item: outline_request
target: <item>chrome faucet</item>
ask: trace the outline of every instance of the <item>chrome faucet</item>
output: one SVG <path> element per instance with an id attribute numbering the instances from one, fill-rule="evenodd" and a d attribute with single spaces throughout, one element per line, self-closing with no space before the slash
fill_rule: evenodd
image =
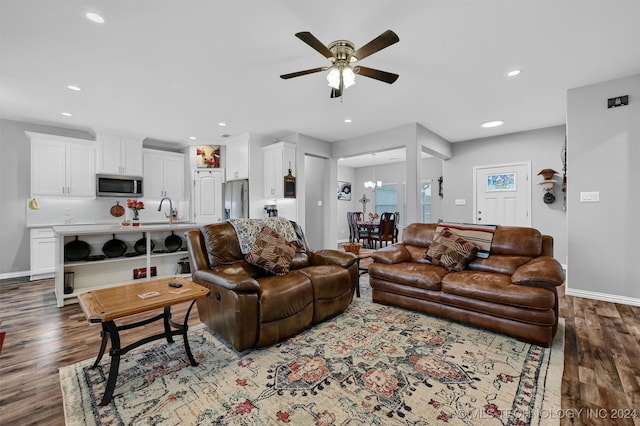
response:
<path id="1" fill-rule="evenodd" d="M 174 223 L 173 222 L 174 211 L 172 203 L 172 201 L 169 197 L 165 197 L 161 199 L 158 209 L 158 211 L 161 211 L 162 205 L 164 201 L 164 200 L 168 200 L 170 205 L 170 211 L 169 215 L 164 214 L 166 218 L 167 216 L 170 220 L 170 224 Z"/>

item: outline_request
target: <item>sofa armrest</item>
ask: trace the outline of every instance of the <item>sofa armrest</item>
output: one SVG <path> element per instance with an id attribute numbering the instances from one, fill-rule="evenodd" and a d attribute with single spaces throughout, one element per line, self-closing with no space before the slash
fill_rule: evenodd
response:
<path id="1" fill-rule="evenodd" d="M 388 264 L 393 264 L 411 261 L 411 255 L 403 244 L 393 244 L 393 245 L 385 247 L 375 251 L 372 256 L 374 262 Z"/>
<path id="2" fill-rule="evenodd" d="M 203 269 L 195 271 L 193 278 L 196 283 L 203 284 L 209 284 L 214 285 L 239 293 L 255 293 L 259 291 L 260 287 L 259 283 L 254 279 L 248 275 L 242 274 L 229 274 L 221 272 L 217 272 L 211 269 Z"/>
<path id="3" fill-rule="evenodd" d="M 326 249 L 312 252 L 310 260 L 311 260 L 311 265 L 332 265 L 330 264 L 338 265 L 344 268 L 347 268 L 357 262 L 357 258 L 354 254 L 330 249 Z"/>
<path id="4" fill-rule="evenodd" d="M 512 276 L 512 283 L 522 285 L 535 285 L 544 284 L 558 286 L 562 285 L 565 279 L 565 275 L 561 265 L 556 259 L 548 256 L 540 256 L 519 267 Z"/>

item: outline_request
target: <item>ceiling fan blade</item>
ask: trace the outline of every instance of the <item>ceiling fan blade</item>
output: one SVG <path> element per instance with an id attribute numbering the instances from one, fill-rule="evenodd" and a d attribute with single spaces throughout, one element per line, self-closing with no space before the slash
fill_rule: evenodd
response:
<path id="1" fill-rule="evenodd" d="M 398 42 L 399 38 L 392 30 L 388 30 L 383 33 L 377 37 L 355 51 L 351 56 L 356 58 L 358 61 L 389 46 Z"/>
<path id="2" fill-rule="evenodd" d="M 296 38 L 297 37 L 314 49 L 324 56 L 329 59 L 333 62 L 335 58 L 333 54 L 326 45 L 325 45 L 309 32 L 300 32 L 295 34 Z"/>
<path id="3" fill-rule="evenodd" d="M 342 96 L 342 89 L 338 89 L 332 88 L 331 91 L 330 97 L 333 98 L 337 98 Z"/>
<path id="4" fill-rule="evenodd" d="M 288 79 L 305 75 L 309 74 L 323 71 L 327 69 L 327 67 L 317 67 L 319 68 L 315 68 L 296 72 L 282 75 L 280 77 L 283 79 Z"/>
<path id="5" fill-rule="evenodd" d="M 361 66 L 355 68 L 356 74 L 364 76 L 371 78 L 391 84 L 395 82 L 398 79 L 399 75 L 394 73 L 391 73 L 379 70 Z"/>

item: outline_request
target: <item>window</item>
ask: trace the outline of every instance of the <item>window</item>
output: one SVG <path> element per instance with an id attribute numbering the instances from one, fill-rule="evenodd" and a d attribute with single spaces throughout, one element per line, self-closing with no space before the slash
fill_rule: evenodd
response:
<path id="1" fill-rule="evenodd" d="M 375 190 L 375 212 L 380 215 L 385 212 L 397 212 L 397 199 L 398 197 L 396 184 L 384 184 Z"/>
<path id="2" fill-rule="evenodd" d="M 421 181 L 421 208 L 422 216 L 421 218 L 423 223 L 431 223 L 431 191 L 432 189 L 431 180 Z"/>

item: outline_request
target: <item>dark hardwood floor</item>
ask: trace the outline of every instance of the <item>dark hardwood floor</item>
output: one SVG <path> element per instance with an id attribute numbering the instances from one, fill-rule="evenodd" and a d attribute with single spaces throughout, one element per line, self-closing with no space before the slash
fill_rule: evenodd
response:
<path id="1" fill-rule="evenodd" d="M 58 368 L 96 356 L 100 340 L 100 327 L 87 322 L 79 306 L 75 304 L 60 308 L 56 307 L 52 280 L 30 281 L 23 279 L 0 280 L 0 331 L 5 331 L 6 335 L 0 358 L 0 425 L 64 425 L 64 416 L 58 372 Z M 640 425 L 640 307 L 636 307 L 565 296 L 561 287 L 560 312 L 566 323 L 565 344 L 565 363 L 562 387 L 562 412 L 556 414 L 561 416 L 561 425 Z M 189 304 L 181 304 L 173 310 L 175 318 L 182 319 Z M 122 333 L 124 343 L 135 340 L 134 335 L 142 331 L 133 329 Z M 199 322 L 196 308 L 188 319 L 191 325 Z M 158 327 L 160 332 L 161 323 L 155 323 L 146 327 Z M 630 418 L 635 408 L 637 417 Z M 147 328 L 144 333 L 153 332 Z"/>

